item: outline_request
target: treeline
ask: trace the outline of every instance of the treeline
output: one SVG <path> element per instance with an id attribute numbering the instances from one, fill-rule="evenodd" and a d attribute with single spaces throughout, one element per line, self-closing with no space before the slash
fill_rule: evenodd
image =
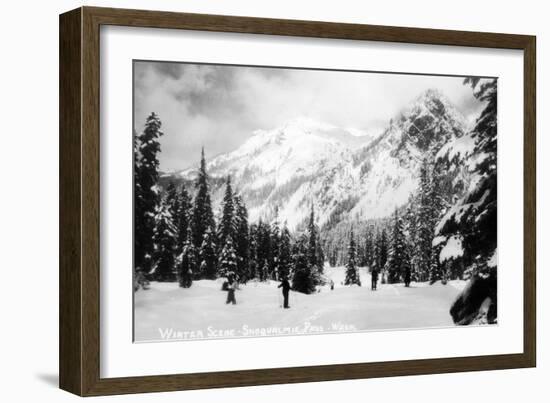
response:
<path id="1" fill-rule="evenodd" d="M 315 212 L 312 205 L 306 230 L 293 237 L 285 224 L 280 225 L 277 213 L 271 223 L 260 220 L 256 223 L 249 224 L 247 207 L 238 193 L 233 189 L 230 176 L 226 178 L 224 195 L 218 220 L 213 212 L 207 169 L 203 149 L 200 164 L 192 195 L 184 184 L 177 186 L 172 181 L 162 190 L 159 184 L 158 162 L 157 155 L 160 151 L 161 123 L 157 115 L 153 113 L 148 117 L 143 133 L 135 137 L 134 149 L 134 215 L 135 231 L 134 262 L 136 289 L 148 281 L 179 281 L 180 286 L 186 288 L 192 285 L 193 280 L 225 277 L 231 274 L 244 283 L 252 279 L 259 281 L 290 279 L 294 290 L 305 293 L 313 292 L 316 286 L 323 283 L 323 266 L 325 259 L 315 219 Z"/>

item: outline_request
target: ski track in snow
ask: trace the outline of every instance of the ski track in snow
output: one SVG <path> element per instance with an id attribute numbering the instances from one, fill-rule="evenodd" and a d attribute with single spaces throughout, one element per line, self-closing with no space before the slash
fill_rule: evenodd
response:
<path id="1" fill-rule="evenodd" d="M 221 331 L 232 329 L 241 329 L 245 326 L 256 329 L 278 327 L 282 328 L 310 326 L 323 332 L 342 331 L 340 325 L 344 325 L 346 331 L 356 331 L 443 327 L 454 326 L 448 310 L 466 282 L 454 281 L 446 285 L 438 284 L 430 285 L 412 283 L 409 289 L 400 284 L 392 285 L 379 283 L 377 291 L 370 291 L 370 276 L 365 269 L 360 269 L 362 286 L 344 286 L 345 267 L 334 268 L 326 267 L 325 274 L 334 281 L 335 288 L 332 292 L 329 286 L 320 287 L 319 292 L 309 295 L 290 291 L 290 309 L 282 309 L 282 299 L 281 290 L 277 288 L 278 282 L 270 281 L 264 283 L 250 282 L 236 291 L 237 305 L 225 305 L 226 292 L 221 291 L 222 279 L 195 281 L 190 289 L 179 288 L 177 283 L 151 283 L 151 289 L 136 292 L 134 301 L 135 319 L 135 341 L 161 341 L 160 329 L 172 329 L 177 332 L 202 331 L 206 339 L 209 326 Z"/>

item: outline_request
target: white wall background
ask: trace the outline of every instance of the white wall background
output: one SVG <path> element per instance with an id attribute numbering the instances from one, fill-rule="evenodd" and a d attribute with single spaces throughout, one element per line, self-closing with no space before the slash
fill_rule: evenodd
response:
<path id="1" fill-rule="evenodd" d="M 2 103 L 0 171 L 1 175 L 0 212 L 0 352 L 1 400 L 9 402 L 27 401 L 56 402 L 77 401 L 76 397 L 57 389 L 58 341 L 58 13 L 83 5 L 79 1 L 61 0 L 54 2 L 17 0 L 3 3 L 1 28 L 0 99 Z M 538 368 L 532 369 L 289 385 L 111 397 L 100 399 L 111 402 L 185 401 L 200 402 L 271 402 L 309 400 L 330 402 L 343 398 L 347 401 L 396 401 L 451 402 L 478 401 L 515 402 L 527 399 L 531 402 L 547 402 L 550 394 L 546 386 L 550 365 L 549 343 L 550 319 L 547 310 L 550 305 L 550 277 L 545 270 L 550 258 L 543 250 L 550 237 L 546 226 L 549 216 L 542 206 L 549 202 L 550 189 L 544 175 L 550 168 L 550 159 L 544 156 L 550 152 L 550 142 L 545 134 L 550 132 L 550 118 L 544 112 L 550 109 L 550 90 L 548 76 L 544 73 L 550 70 L 550 29 L 544 2 L 532 0 L 518 2 L 466 0 L 444 3 L 440 1 L 365 1 L 341 0 L 328 2 L 297 0 L 258 1 L 228 0 L 221 2 L 210 0 L 122 0 L 118 1 L 92 1 L 88 5 L 314 20 L 533 34 L 537 35 L 538 55 L 537 67 L 538 73 L 538 237 Z"/>

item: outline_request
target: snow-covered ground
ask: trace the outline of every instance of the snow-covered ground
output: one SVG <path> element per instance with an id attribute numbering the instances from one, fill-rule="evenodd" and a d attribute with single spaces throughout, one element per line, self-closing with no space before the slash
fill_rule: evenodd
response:
<path id="1" fill-rule="evenodd" d="M 263 283 L 250 282 L 236 291 L 237 305 L 225 305 L 226 292 L 221 291 L 222 280 L 211 281 L 207 280 L 195 281 L 190 289 L 179 288 L 177 283 L 152 283 L 149 290 L 135 292 L 134 308 L 135 312 L 135 341 L 174 340 L 219 337 L 246 337 L 311 333 L 437 327 L 454 326 L 448 311 L 452 302 L 464 286 L 464 282 L 453 281 L 446 285 L 411 284 L 409 289 L 400 284 L 392 285 L 379 284 L 377 291 L 370 291 L 370 276 L 364 268 L 359 271 L 363 287 L 344 286 L 345 267 L 332 268 L 326 267 L 325 274 L 334 281 L 336 288 L 322 287 L 317 294 L 306 295 L 290 291 L 290 309 L 282 309 L 282 294 L 275 281 Z"/>

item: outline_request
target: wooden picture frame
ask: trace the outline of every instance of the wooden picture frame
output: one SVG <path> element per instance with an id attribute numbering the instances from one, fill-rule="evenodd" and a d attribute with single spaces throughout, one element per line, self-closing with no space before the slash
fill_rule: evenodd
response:
<path id="1" fill-rule="evenodd" d="M 536 365 L 536 140 L 536 42 L 534 36 L 319 22 L 103 8 L 82 7 L 60 15 L 60 338 L 60 388 L 81 396 L 102 395 L 320 381 L 532 367 Z M 309 37 L 507 49 L 518 49 L 524 51 L 524 243 L 523 248 L 524 304 L 523 353 L 498 355 L 318 366 L 116 378 L 100 378 L 100 319 L 99 294 L 100 288 L 99 267 L 100 227 L 99 116 L 100 28 L 103 24 L 124 26 Z"/>

